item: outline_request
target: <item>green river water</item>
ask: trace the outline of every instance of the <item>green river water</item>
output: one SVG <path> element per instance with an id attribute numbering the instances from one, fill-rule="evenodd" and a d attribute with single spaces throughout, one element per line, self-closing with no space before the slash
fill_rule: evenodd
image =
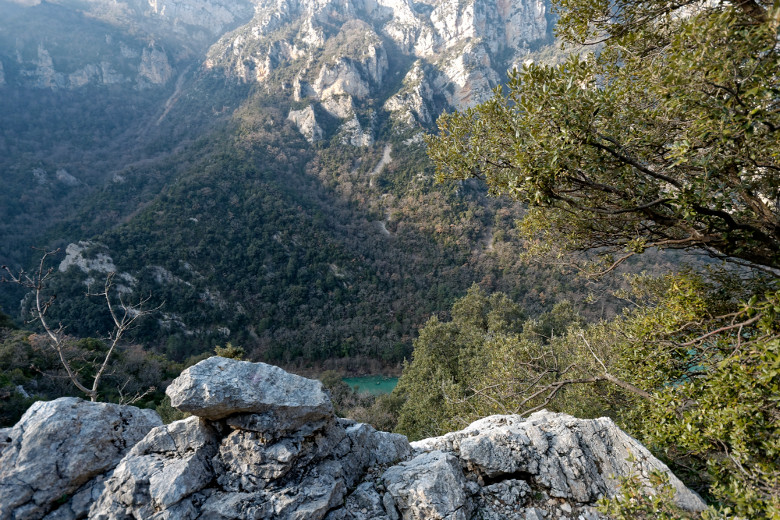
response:
<path id="1" fill-rule="evenodd" d="M 395 387 L 398 381 L 397 377 L 389 377 L 378 375 L 366 376 L 343 378 L 343 381 L 353 388 L 357 387 L 358 393 L 369 393 L 375 395 L 380 395 L 390 393 Z"/>

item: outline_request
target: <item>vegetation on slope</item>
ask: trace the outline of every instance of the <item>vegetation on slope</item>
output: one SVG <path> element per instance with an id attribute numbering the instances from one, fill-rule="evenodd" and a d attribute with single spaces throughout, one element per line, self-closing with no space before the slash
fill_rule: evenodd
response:
<path id="1" fill-rule="evenodd" d="M 706 517 L 777 518 L 780 513 L 780 417 L 778 413 L 780 314 L 778 278 L 780 271 L 780 169 L 777 133 L 780 126 L 777 35 L 780 13 L 776 5 L 756 1 L 699 5 L 660 2 L 560 0 L 558 32 L 570 42 L 602 41 L 605 49 L 597 56 L 573 57 L 558 67 L 531 65 L 513 75 L 507 91 L 475 109 L 440 118 L 440 135 L 428 141 L 441 178 L 481 178 L 495 194 L 505 194 L 530 205 L 521 227 L 534 252 L 569 259 L 575 251 L 596 251 L 602 261 L 585 266 L 596 273 L 609 272 L 627 259 L 653 248 L 697 250 L 726 261 L 724 269 L 687 271 L 633 279 L 624 296 L 631 306 L 616 318 L 587 326 L 571 324 L 563 336 L 530 342 L 524 325 L 519 332 L 464 322 L 454 308 L 451 324 L 428 323 L 416 346 L 420 351 L 398 384 L 408 399 L 398 425 L 414 434 L 495 411 L 529 411 L 543 405 L 577 413 L 609 413 L 692 478 L 715 504 Z M 456 336 L 443 347 L 435 339 L 442 326 Z M 609 512 L 625 518 L 634 502 L 625 502 Z M 477 293 L 457 304 L 481 309 Z M 433 396 L 428 385 L 421 393 L 420 373 L 435 381 Z M 425 354 L 442 347 L 452 349 L 445 356 Z M 437 422 L 418 425 L 428 412 Z M 431 409 L 411 411 L 418 403 Z"/>
<path id="2" fill-rule="evenodd" d="M 392 162 L 372 176 L 386 143 L 365 150 L 334 141 L 312 148 L 286 121 L 284 100 L 256 91 L 228 123 L 173 157 L 127 173 L 128 182 L 94 195 L 89 207 L 119 207 L 112 227 L 94 238 L 82 254 L 90 260 L 103 253 L 112 257 L 117 269 L 136 277 L 131 285 L 136 294 L 152 296 L 152 306 L 162 305 L 160 313 L 142 321 L 133 339 L 179 361 L 230 340 L 245 347 L 250 358 L 294 366 L 312 364 L 339 367 L 339 360 L 378 359 L 392 366 L 409 356 L 414 332 L 433 314 L 445 310 L 476 280 L 487 289 L 506 291 L 535 314 L 552 304 L 551 294 L 569 294 L 573 301 L 583 302 L 587 291 L 551 266 L 526 266 L 517 261 L 521 245 L 511 229 L 522 213 L 521 205 L 486 199 L 484 190 L 470 181 L 444 190 L 434 186 L 432 167 L 422 147 L 392 138 Z M 97 302 L 82 298 L 86 281 L 103 275 L 73 266 L 51 288 L 65 304 L 52 309 L 53 316 L 70 326 L 69 333 L 86 337 L 107 329 L 107 317 Z M 150 182 L 161 191 L 150 201 L 139 194 Z M 82 229 L 101 216 L 84 212 Z M 614 312 L 614 303 L 592 312 Z M 122 214 L 132 209 L 134 213 L 121 221 Z"/>

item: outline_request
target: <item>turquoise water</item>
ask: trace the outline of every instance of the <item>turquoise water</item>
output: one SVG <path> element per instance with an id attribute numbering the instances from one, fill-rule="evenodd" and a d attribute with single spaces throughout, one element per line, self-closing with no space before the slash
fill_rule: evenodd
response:
<path id="1" fill-rule="evenodd" d="M 358 393 L 369 393 L 375 395 L 389 394 L 394 389 L 398 382 L 398 378 L 376 375 L 374 376 L 367 376 L 344 378 L 342 380 L 352 388 L 357 387 Z"/>

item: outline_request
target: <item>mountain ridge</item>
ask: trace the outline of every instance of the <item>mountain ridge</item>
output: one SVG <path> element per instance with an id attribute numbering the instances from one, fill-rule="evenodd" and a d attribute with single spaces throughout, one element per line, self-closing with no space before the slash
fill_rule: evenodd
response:
<path id="1" fill-rule="evenodd" d="M 61 169 L 84 184 L 60 187 L 50 206 L 63 216 L 50 224 L 40 215 L 47 242 L 65 251 L 69 244 L 87 243 L 83 255 L 106 254 L 130 283 L 126 289 L 165 305 L 156 321 L 147 320 L 135 337 L 179 360 L 228 340 L 245 344 L 254 357 L 282 362 L 361 356 L 378 357 L 395 364 L 409 354 L 414 333 L 430 315 L 445 309 L 475 281 L 512 294 L 538 310 L 547 304 L 538 297 L 562 287 L 553 271 L 532 281 L 522 278 L 526 268 L 515 262 L 521 247 L 509 230 L 522 209 L 516 205 L 503 209 L 474 184 L 436 188 L 420 136 L 443 110 L 466 106 L 487 97 L 510 65 L 528 57 L 529 49 L 550 39 L 545 3 L 520 0 L 510 2 L 306 1 L 279 1 L 237 5 L 235 11 L 211 21 L 207 13 L 221 9 L 221 2 L 191 2 L 194 13 L 178 16 L 186 2 L 149 4 L 123 2 L 101 12 L 100 1 L 79 4 L 63 1 L 53 7 L 81 6 L 78 16 L 99 24 L 90 34 L 104 45 L 120 48 L 122 41 L 137 42 L 122 59 L 136 61 L 124 68 L 126 81 L 109 85 L 97 74 L 81 87 L 62 81 L 35 83 L 43 71 L 51 78 L 67 78 L 52 50 L 52 68 L 42 68 L 32 49 L 32 61 L 14 61 L 17 73 L 9 73 L 8 42 L 0 51 L 8 91 L 36 85 L 34 92 L 73 96 L 83 104 L 110 91 L 149 103 L 115 124 L 117 129 L 134 128 L 126 140 L 107 137 L 105 143 L 123 153 L 107 153 L 104 162 L 89 164 L 94 149 L 73 142 L 61 156 L 92 174 L 45 159 L 52 145 L 29 143 L 8 157 L 6 168 L 20 173 L 11 191 L 42 201 L 47 189 L 23 181 L 37 167 L 48 177 Z M 84 283 L 104 275 L 72 266 L 51 289 L 70 303 L 54 312 L 79 335 L 94 335 L 105 328 L 107 318 L 77 296 Z M 18 244 L 4 262 L 13 265 L 30 261 L 12 227 L 5 232 Z M 99 39 L 105 26 L 132 18 L 131 33 Z M 20 294 L 7 291 L 2 304 L 14 314 Z M 172 30 L 168 39 L 149 36 L 160 23 Z M 201 29 L 188 39 L 178 30 L 191 24 Z M 13 151 L 13 135 L 5 143 Z M 45 9 L 45 3 L 24 9 Z M 17 72 L 31 66 L 28 76 Z"/>

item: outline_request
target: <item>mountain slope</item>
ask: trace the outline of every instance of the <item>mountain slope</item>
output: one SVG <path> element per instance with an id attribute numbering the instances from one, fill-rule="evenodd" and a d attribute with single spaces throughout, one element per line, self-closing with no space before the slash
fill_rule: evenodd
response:
<path id="1" fill-rule="evenodd" d="M 241 342 L 254 357 L 286 362 L 362 356 L 397 361 L 408 355 L 414 333 L 429 315 L 444 310 L 475 281 L 523 300 L 531 312 L 546 306 L 548 294 L 567 291 L 563 278 L 540 266 L 530 276 L 516 260 L 521 248 L 509 230 L 521 208 L 492 201 L 471 184 L 436 188 L 420 136 L 442 110 L 466 107 L 486 98 L 512 67 L 550 39 L 545 4 L 523 0 L 410 2 L 398 0 L 344 2 L 280 0 L 232 7 L 215 2 L 174 2 L 163 5 L 61 2 L 9 9 L 16 13 L 70 10 L 63 27 L 80 23 L 88 37 L 71 42 L 56 31 L 45 37 L 30 28 L 28 42 L 3 40 L 0 55 L 6 73 L 3 91 L 15 96 L 32 87 L 29 105 L 51 97 L 57 138 L 25 137 L 23 111 L 16 112 L 4 143 L 11 152 L 0 166 L 31 204 L 9 207 L 9 223 L 2 232 L 16 244 L 4 261 L 25 262 L 24 245 L 45 242 L 63 247 L 55 290 L 68 304 L 53 310 L 78 335 L 95 335 L 106 326 L 97 303 L 81 298 L 87 283 L 98 283 L 108 269 L 118 269 L 125 298 L 150 294 L 162 311 L 139 328 L 136 338 L 179 359 L 226 341 Z M 106 74 L 81 74 L 95 64 L 95 55 L 106 57 L 106 68 L 123 77 L 110 85 Z M 112 131 L 90 132 L 97 122 L 114 121 L 108 110 L 119 110 Z M 4 290 L 3 305 L 13 313 L 20 295 Z M 61 60 L 47 38 L 72 45 Z M 76 53 L 80 41 L 93 42 L 98 54 Z"/>

